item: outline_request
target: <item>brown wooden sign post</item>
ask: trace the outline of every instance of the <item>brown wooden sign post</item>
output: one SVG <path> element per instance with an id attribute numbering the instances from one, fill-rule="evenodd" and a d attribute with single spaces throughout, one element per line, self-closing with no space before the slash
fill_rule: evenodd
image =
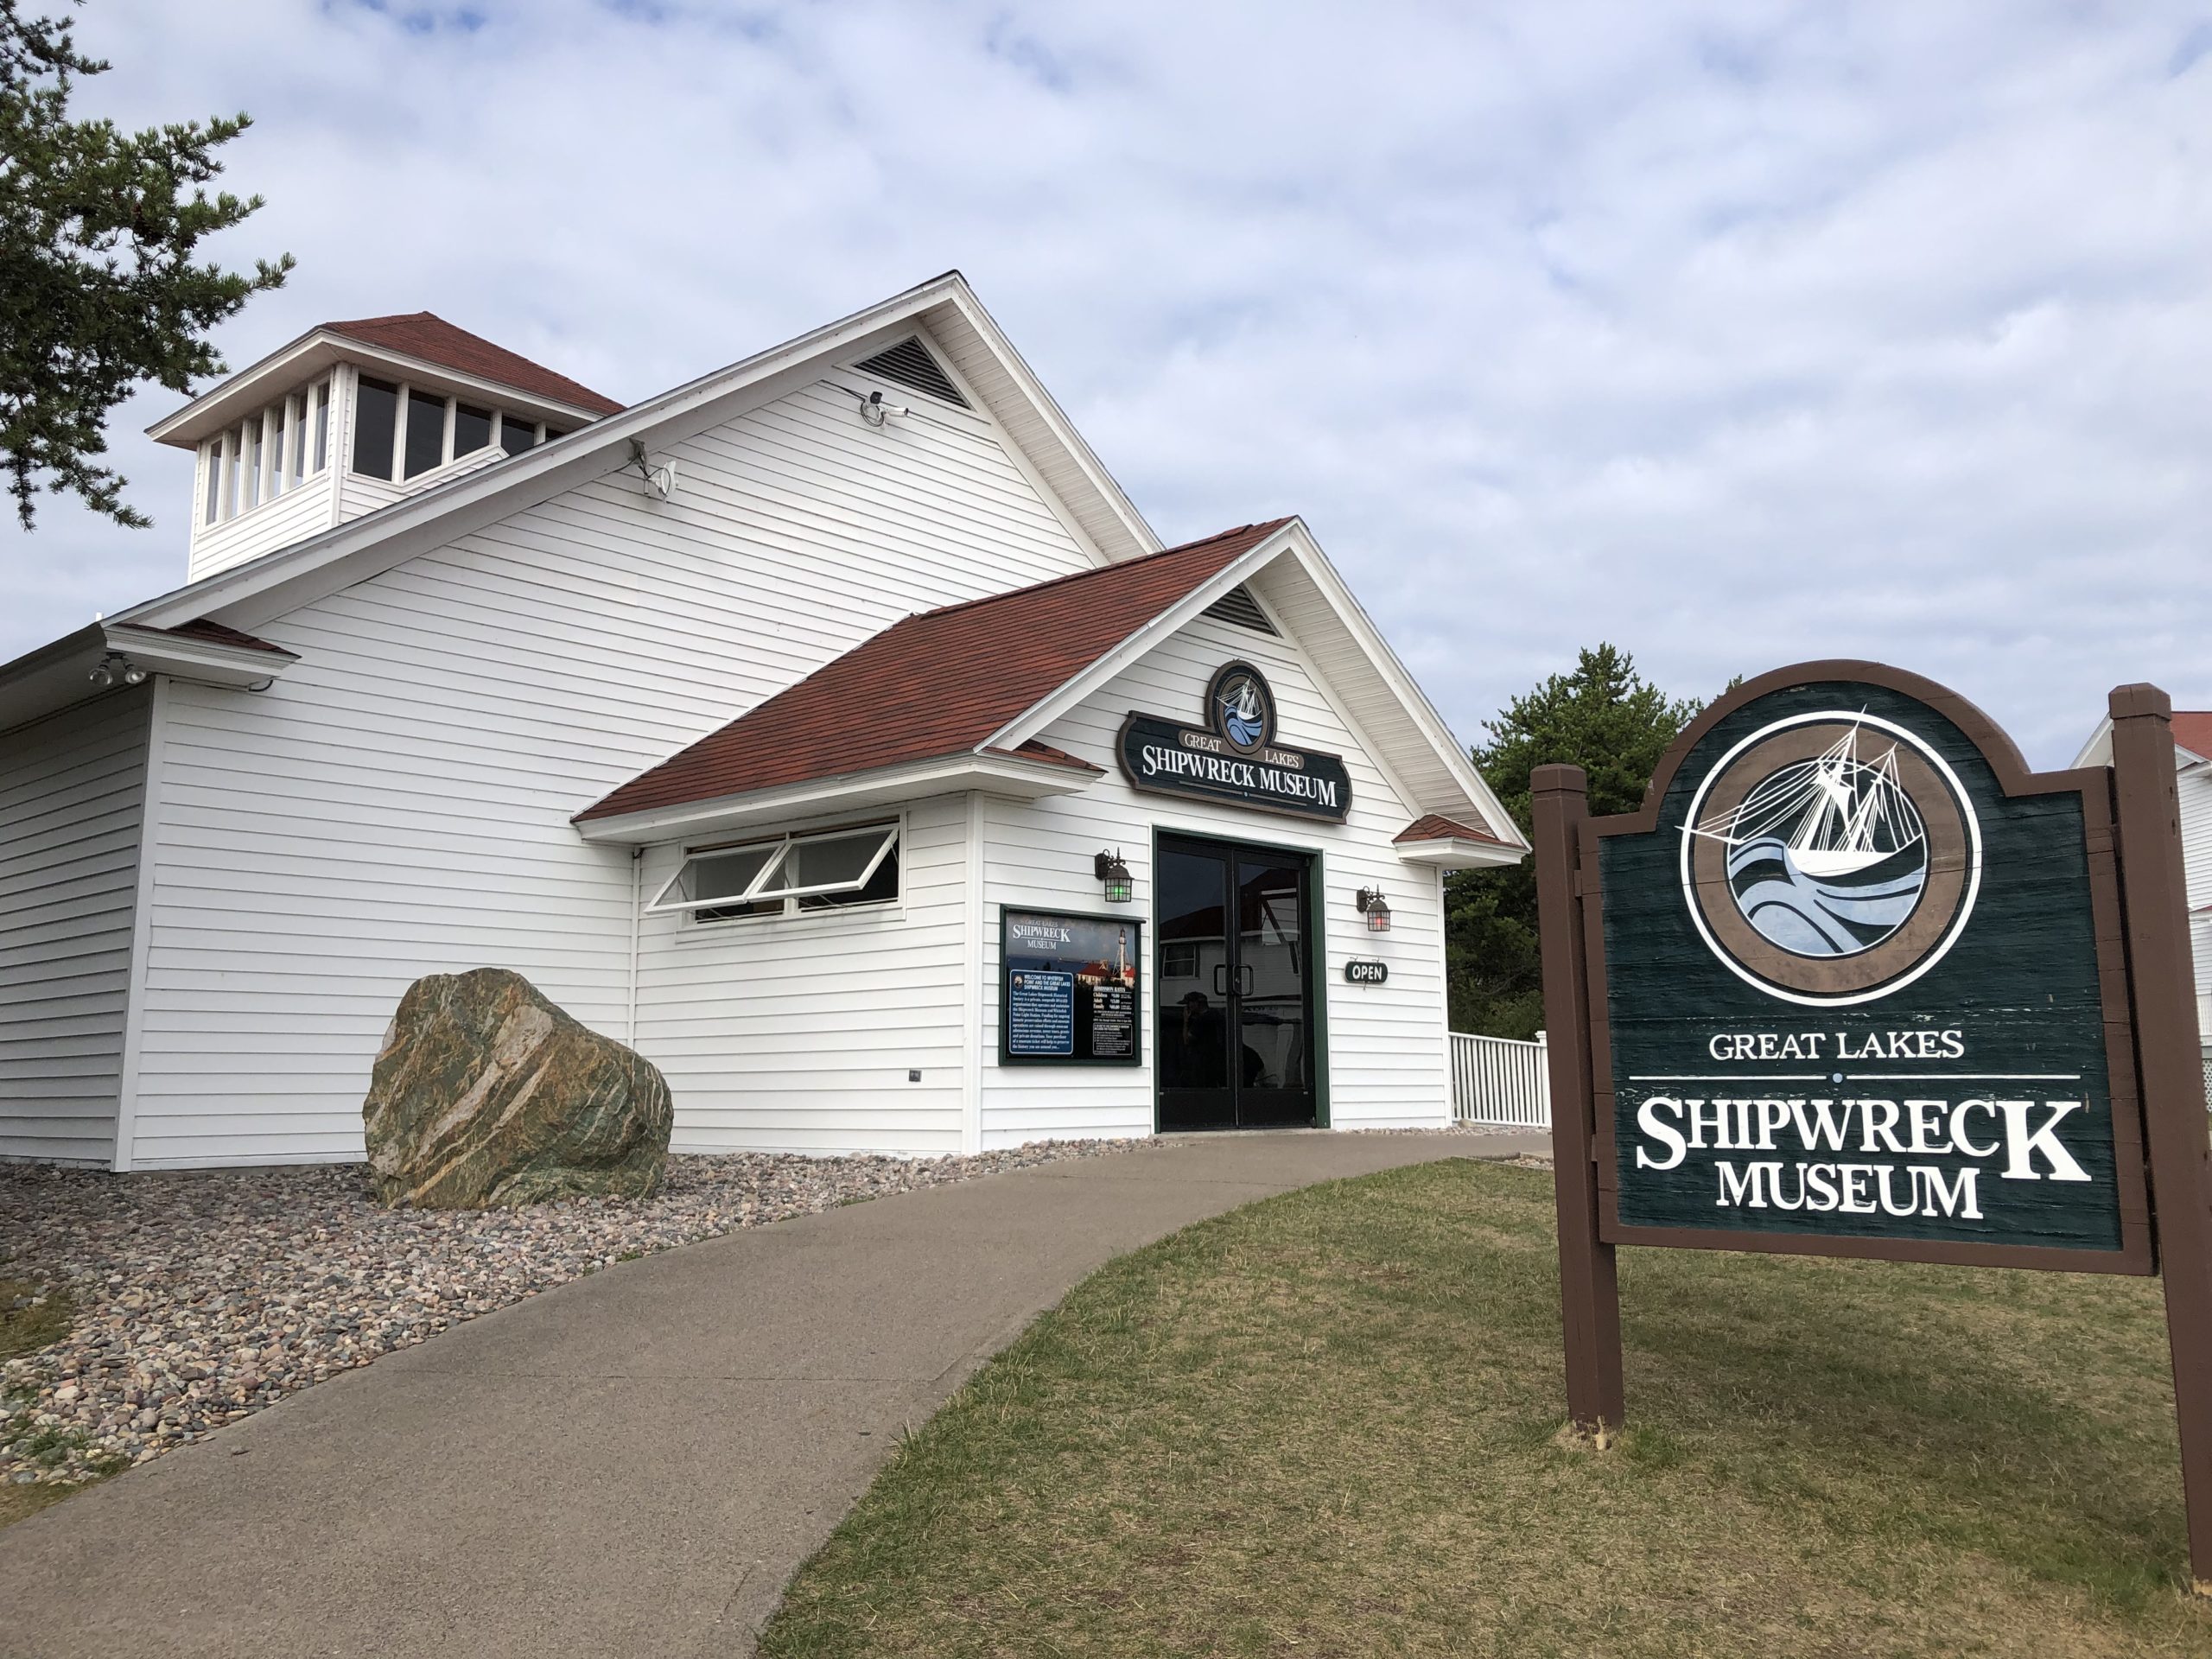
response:
<path id="1" fill-rule="evenodd" d="M 1638 813 L 1592 820 L 1580 768 L 1541 766 L 1532 779 L 1570 1418 L 1602 1438 L 1623 1422 L 1624 1397 L 1614 1249 L 1626 1243 L 2125 1274 L 2164 1273 L 2195 1587 L 2212 1594 L 2212 1171 L 2186 916 L 2168 698 L 2149 685 L 2113 691 L 2112 766 L 2033 774 L 2004 733 L 1965 699 L 1918 677 L 1872 663 L 1823 662 L 1778 671 L 1738 688 L 1700 715 L 1663 759 Z"/>

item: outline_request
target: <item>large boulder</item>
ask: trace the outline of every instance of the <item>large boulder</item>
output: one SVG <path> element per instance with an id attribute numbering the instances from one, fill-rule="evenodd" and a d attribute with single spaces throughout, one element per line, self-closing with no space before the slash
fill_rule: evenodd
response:
<path id="1" fill-rule="evenodd" d="M 512 970 L 483 969 L 418 979 L 404 995 L 378 1057 L 363 1110 L 372 1181 L 379 1201 L 430 1208 L 510 1206 L 577 1194 L 643 1198 L 656 1190 L 663 1173 L 672 1117 L 670 1093 L 659 1071 L 629 1048 L 585 1028 Z"/>

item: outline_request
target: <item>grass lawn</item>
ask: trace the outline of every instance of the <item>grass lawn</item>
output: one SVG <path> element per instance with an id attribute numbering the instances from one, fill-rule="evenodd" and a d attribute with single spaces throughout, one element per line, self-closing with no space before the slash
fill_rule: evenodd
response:
<path id="1" fill-rule="evenodd" d="M 1630 1429 L 1616 1449 L 1598 1454 L 1565 1439 L 1549 1173 L 1455 1160 L 1307 1190 L 1230 1213 L 1116 1262 L 1084 1282 L 906 1441 L 872 1491 L 799 1576 L 763 1640 L 764 1655 L 1613 1655 L 1617 1656 L 2122 1655 L 2212 1653 L 2212 1612 L 2187 1601 L 2178 1469 L 2157 1281 L 1671 1251 L 1622 1252 Z"/>
<path id="2" fill-rule="evenodd" d="M 18 1309 L 11 1306 L 17 1299 L 32 1294 L 36 1287 L 25 1281 L 0 1277 L 0 1362 L 34 1351 L 67 1335 L 71 1321 L 70 1302 L 65 1293 L 52 1293 L 38 1306 Z M 79 1488 L 42 1484 L 23 1485 L 0 1483 L 0 1527 L 4 1527 L 67 1496 Z M 0 1402 L 0 1415 L 3 1415 L 14 1402 Z"/>

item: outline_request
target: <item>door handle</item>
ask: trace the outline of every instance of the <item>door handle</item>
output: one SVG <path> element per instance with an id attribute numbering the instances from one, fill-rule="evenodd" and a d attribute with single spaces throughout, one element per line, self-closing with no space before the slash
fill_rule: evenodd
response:
<path id="1" fill-rule="evenodd" d="M 1227 963 L 1215 963 L 1212 971 L 1212 982 L 1214 993 L 1217 997 L 1227 996 L 1226 986 Z"/>
<path id="2" fill-rule="evenodd" d="M 1250 963 L 1239 963 L 1238 968 L 1241 996 L 1250 997 L 1255 994 L 1255 968 Z"/>

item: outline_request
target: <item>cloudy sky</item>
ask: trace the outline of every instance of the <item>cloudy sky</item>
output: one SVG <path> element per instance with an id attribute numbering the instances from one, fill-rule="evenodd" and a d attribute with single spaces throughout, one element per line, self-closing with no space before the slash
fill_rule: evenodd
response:
<path id="1" fill-rule="evenodd" d="M 1927 672 L 1984 704 L 2041 764 L 2066 761 L 2120 681 L 2157 679 L 2184 706 L 2212 706 L 2212 12 L 2157 3 L 1976 4 L 1530 4 L 846 3 L 795 6 L 482 0 L 463 6 L 92 0 L 79 35 L 116 67 L 81 88 L 79 107 L 135 124 L 247 109 L 225 182 L 269 206 L 216 251 L 230 264 L 289 249 L 299 270 L 219 334 L 239 365 L 321 320 L 428 308 L 629 402 L 958 266 L 1158 529 L 1172 541 L 1287 510 L 1301 512 L 1462 735 L 1586 644 L 1613 640 L 1678 695 L 1809 656 L 1866 655 Z M 177 399 L 156 389 L 117 413 L 114 450 L 156 529 L 121 532 L 51 497 L 33 534 L 0 526 L 0 657 L 181 581 L 192 461 L 137 435 Z"/>

